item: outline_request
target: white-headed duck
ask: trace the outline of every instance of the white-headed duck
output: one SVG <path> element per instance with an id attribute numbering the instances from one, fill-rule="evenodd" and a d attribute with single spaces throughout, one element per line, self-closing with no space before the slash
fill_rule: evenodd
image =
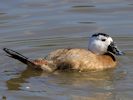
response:
<path id="1" fill-rule="evenodd" d="M 55 70 L 65 70 L 85 71 L 99 71 L 114 68 L 116 67 L 117 63 L 116 59 L 114 55 L 122 55 L 123 53 L 118 48 L 111 37 L 108 35 L 104 33 L 96 33 L 98 34 L 94 34 L 90 37 L 89 42 L 88 49 L 74 48 L 68 49 L 59 49 L 52 52 L 45 58 L 47 59 L 41 59 L 31 60 L 17 52 L 10 49 L 5 48 L 3 49 L 7 54 L 8 52 L 9 56 L 20 61 L 29 66 L 36 69 L 40 69 L 49 72 L 51 72 Z"/>

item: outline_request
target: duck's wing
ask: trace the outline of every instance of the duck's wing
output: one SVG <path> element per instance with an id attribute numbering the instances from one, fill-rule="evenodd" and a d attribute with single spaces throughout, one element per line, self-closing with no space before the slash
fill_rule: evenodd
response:
<path id="1" fill-rule="evenodd" d="M 97 63 L 96 64 L 96 59 L 95 54 L 94 54 L 91 52 L 85 49 L 82 49 L 74 48 L 72 49 L 59 49 L 54 51 L 49 54 L 48 59 L 53 61 L 54 63 L 57 67 L 57 68 L 61 69 L 65 70 L 63 69 L 68 69 L 81 70 L 92 69 L 94 64 L 96 65 Z"/>

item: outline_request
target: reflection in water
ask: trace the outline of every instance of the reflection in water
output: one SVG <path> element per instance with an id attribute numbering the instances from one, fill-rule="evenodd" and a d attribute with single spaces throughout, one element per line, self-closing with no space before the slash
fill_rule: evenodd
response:
<path id="1" fill-rule="evenodd" d="M 96 88 L 103 88 L 107 90 L 109 89 L 113 89 L 113 85 L 116 80 L 119 80 L 124 78 L 125 76 L 125 72 L 121 72 L 117 73 L 113 71 L 115 70 L 110 70 L 110 71 L 94 72 L 89 72 L 73 73 L 70 72 L 69 74 L 67 73 L 59 73 L 58 76 L 54 77 L 56 82 L 57 80 L 59 84 L 60 83 L 66 85 L 72 85 L 74 87 L 79 87 L 77 88 L 87 86 L 91 87 L 89 86 Z"/>
<path id="2" fill-rule="evenodd" d="M 41 72 L 32 70 L 29 68 L 27 68 L 27 69 L 20 73 L 19 77 L 10 79 L 11 80 L 6 81 L 7 86 L 8 90 L 20 90 L 22 84 L 26 82 L 27 79 L 31 77 L 38 76 L 42 73 Z"/>
<path id="3" fill-rule="evenodd" d="M 104 93 L 96 93 L 92 95 L 94 96 L 87 96 L 89 97 L 81 96 L 72 96 L 72 100 L 116 100 L 115 97 L 116 99 L 115 94 L 116 93 L 106 92 Z"/>
<path id="4" fill-rule="evenodd" d="M 115 73 L 114 70 L 109 71 L 97 72 L 83 72 L 79 73 L 75 72 L 58 72 L 50 73 L 46 73 L 39 71 L 28 68 L 27 69 L 20 73 L 20 74 L 17 78 L 13 78 L 9 80 L 6 82 L 8 90 L 21 90 L 22 85 L 27 82 L 27 80 L 33 77 L 37 76 L 44 77 L 43 83 L 39 83 L 41 84 L 45 84 L 44 80 L 50 82 L 50 84 L 55 85 L 55 84 L 61 86 L 68 86 L 68 88 L 72 87 L 73 88 L 78 88 L 83 87 L 81 88 L 87 87 L 92 88 L 90 87 L 96 88 L 100 88 L 106 90 L 112 90 L 114 89 L 113 85 L 116 80 L 119 80 L 124 78 L 125 77 L 125 73 L 123 72 Z M 49 81 L 44 79 L 46 76 L 49 77 Z"/>
<path id="5" fill-rule="evenodd" d="M 7 100 L 5 96 L 4 97 L 3 95 L 2 100 Z"/>

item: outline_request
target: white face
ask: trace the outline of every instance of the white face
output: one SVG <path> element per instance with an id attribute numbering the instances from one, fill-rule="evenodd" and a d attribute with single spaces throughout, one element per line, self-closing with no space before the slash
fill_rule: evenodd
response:
<path id="1" fill-rule="evenodd" d="M 96 54 L 104 54 L 108 52 L 107 49 L 108 51 L 108 47 L 113 41 L 113 39 L 109 36 L 105 34 L 101 33 L 96 34 L 92 35 L 92 37 L 90 37 L 89 42 L 89 44 L 88 49 Z"/>

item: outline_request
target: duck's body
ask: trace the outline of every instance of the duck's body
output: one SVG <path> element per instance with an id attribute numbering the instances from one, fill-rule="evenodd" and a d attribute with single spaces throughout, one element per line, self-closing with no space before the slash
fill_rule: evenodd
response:
<path id="1" fill-rule="evenodd" d="M 53 63 L 56 67 L 57 68 L 61 70 L 76 70 L 81 71 L 94 70 L 92 71 L 98 70 L 102 70 L 112 68 L 114 68 L 116 64 L 116 61 L 112 54 L 108 53 L 103 55 L 97 55 L 88 50 L 83 49 L 79 49 L 75 48 L 76 49 L 59 49 L 55 51 L 50 53 L 47 58 L 47 62 L 48 61 L 54 62 Z"/>
<path id="2" fill-rule="evenodd" d="M 111 38 L 107 35 L 109 38 L 110 42 L 111 43 L 106 42 L 108 43 L 107 47 L 104 44 L 102 47 L 102 42 L 98 49 L 97 45 L 95 45 L 95 41 L 90 44 L 91 48 L 87 50 L 88 49 L 80 49 L 76 48 L 72 49 L 59 49 L 52 52 L 48 55 L 46 59 L 38 59 L 31 61 L 29 59 L 14 51 L 6 48 L 4 48 L 4 52 L 5 51 L 13 58 L 17 59 L 22 62 L 28 65 L 28 66 L 32 66 L 34 68 L 41 69 L 45 71 L 49 71 L 50 72 L 56 70 L 68 70 L 85 71 L 99 71 L 107 69 L 114 68 L 116 67 L 117 62 L 114 56 L 111 52 L 112 48 L 114 46 L 114 47 L 116 50 L 112 52 L 118 54 L 122 53 L 116 49 L 116 46 L 113 45 L 113 46 L 110 46 L 112 42 L 112 38 L 110 39 Z M 105 36 L 106 34 L 101 33 L 99 34 L 95 34 L 92 36 L 93 38 L 102 35 L 100 36 Z M 110 52 L 107 52 L 107 50 L 110 51 Z M 98 50 L 99 48 L 99 52 L 97 52 Z M 105 47 L 104 48 L 104 49 L 101 48 Z M 93 47 L 94 45 L 94 49 Z M 104 50 L 105 48 L 106 50 Z"/>

